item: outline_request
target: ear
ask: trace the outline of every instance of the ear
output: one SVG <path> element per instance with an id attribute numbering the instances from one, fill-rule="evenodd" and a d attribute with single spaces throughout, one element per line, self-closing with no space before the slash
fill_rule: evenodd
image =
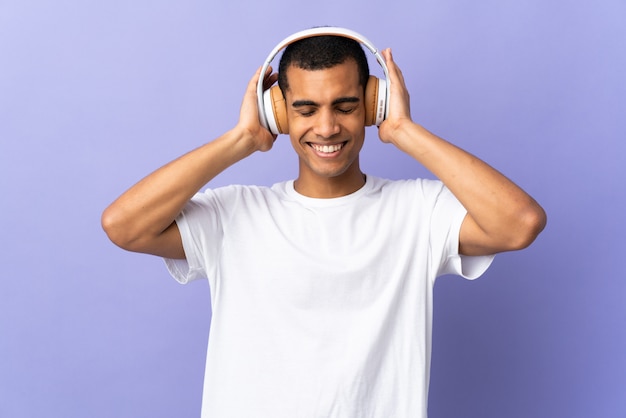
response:
<path id="1" fill-rule="evenodd" d="M 377 77 L 370 75 L 365 90 L 365 110 L 366 114 L 365 121 L 365 126 L 380 125 L 386 117 L 385 113 L 386 101 L 386 81 L 377 78 Z"/>
<path id="2" fill-rule="evenodd" d="M 288 125 L 286 103 L 279 86 L 275 85 L 264 93 L 265 98 L 264 99 L 265 104 L 271 106 L 270 112 L 266 111 L 266 114 L 270 130 L 273 134 L 288 134 L 289 129 Z"/>

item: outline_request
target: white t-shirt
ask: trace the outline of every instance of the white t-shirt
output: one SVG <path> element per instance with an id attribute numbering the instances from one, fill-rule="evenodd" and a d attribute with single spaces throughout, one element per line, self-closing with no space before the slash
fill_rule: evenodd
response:
<path id="1" fill-rule="evenodd" d="M 177 219 L 187 260 L 166 260 L 169 271 L 181 284 L 200 277 L 208 278 L 211 291 L 212 315 L 204 383 L 202 417 L 211 418 L 422 418 L 426 417 L 430 363 L 433 287 L 436 276 L 451 273 L 474 279 L 484 272 L 494 257 L 465 257 L 457 255 L 459 230 L 466 211 L 441 182 L 432 180 L 391 181 L 368 176 L 365 186 L 351 195 L 330 199 L 312 199 L 296 193 L 291 180 L 270 187 L 230 186 L 197 194 Z"/>

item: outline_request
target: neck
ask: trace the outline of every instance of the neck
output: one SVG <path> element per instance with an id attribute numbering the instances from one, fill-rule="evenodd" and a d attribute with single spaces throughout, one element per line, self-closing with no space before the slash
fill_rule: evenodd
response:
<path id="1" fill-rule="evenodd" d="M 366 177 L 360 170 L 358 172 L 345 177 L 344 176 L 321 178 L 312 178 L 302 173 L 299 176 L 294 182 L 294 187 L 297 192 L 305 196 L 315 198 L 335 198 L 345 196 L 354 193 L 365 185 Z"/>

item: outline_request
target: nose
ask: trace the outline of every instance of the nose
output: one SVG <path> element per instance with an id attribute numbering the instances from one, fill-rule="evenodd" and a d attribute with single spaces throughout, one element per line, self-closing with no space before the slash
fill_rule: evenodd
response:
<path id="1" fill-rule="evenodd" d="M 329 138 L 339 133 L 340 129 L 335 113 L 331 110 L 325 109 L 321 109 L 318 114 L 318 118 L 315 122 L 314 133 L 318 136 L 322 138 Z"/>

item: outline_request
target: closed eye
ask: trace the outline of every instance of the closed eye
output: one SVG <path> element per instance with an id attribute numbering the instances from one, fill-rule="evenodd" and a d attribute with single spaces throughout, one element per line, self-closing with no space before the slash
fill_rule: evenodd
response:
<path id="1" fill-rule="evenodd" d="M 333 105 L 334 105 L 337 111 L 343 114 L 349 114 L 353 112 L 357 109 L 360 102 L 360 98 L 353 96 L 349 96 L 347 97 L 342 97 L 333 101 Z"/>
<path id="2" fill-rule="evenodd" d="M 357 108 L 355 107 L 352 107 L 348 108 L 337 108 L 337 111 L 343 114 L 349 114 L 353 112 Z"/>
<path id="3" fill-rule="evenodd" d="M 299 109 L 298 112 L 301 116 L 305 117 L 309 117 L 313 115 L 314 114 L 316 110 L 314 109 Z"/>
<path id="4" fill-rule="evenodd" d="M 357 109 L 360 102 L 359 98 L 355 96 L 348 96 L 339 98 L 333 101 L 333 105 L 336 111 L 341 114 L 351 114 Z M 292 103 L 292 107 L 297 111 L 300 116 L 305 117 L 313 116 L 318 110 L 319 106 L 316 102 L 309 100 L 297 100 Z"/>
<path id="5" fill-rule="evenodd" d="M 318 108 L 318 104 L 312 101 L 308 100 L 297 100 L 292 103 L 292 108 L 299 114 L 304 117 L 312 116 Z"/>

